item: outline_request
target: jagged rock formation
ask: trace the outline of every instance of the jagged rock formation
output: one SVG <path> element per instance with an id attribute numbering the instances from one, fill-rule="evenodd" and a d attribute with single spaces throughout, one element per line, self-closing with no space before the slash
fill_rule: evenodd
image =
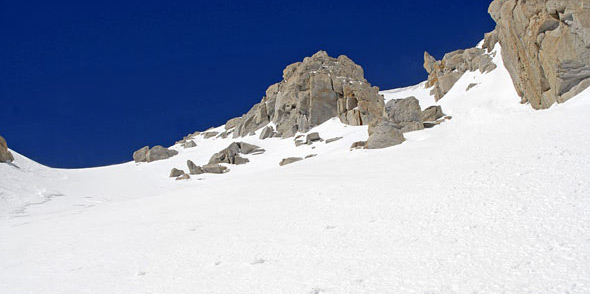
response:
<path id="1" fill-rule="evenodd" d="M 265 139 L 270 138 L 276 136 L 277 133 L 275 132 L 273 127 L 271 126 L 266 126 L 261 132 L 259 138 L 260 139 Z"/>
<path id="2" fill-rule="evenodd" d="M 334 117 L 339 117 L 342 122 L 351 125 L 365 125 L 382 116 L 384 106 L 383 99 L 378 93 L 379 89 L 370 85 L 364 78 L 363 69 L 343 54 L 337 58 L 329 57 L 326 52 L 320 51 L 311 57 L 307 57 L 303 61 L 289 65 L 283 72 L 283 81 L 269 87 L 264 98 L 241 117 L 232 119 L 226 123 L 227 130 L 233 129 L 234 138 L 248 135 L 272 122 L 276 125 L 276 132 L 283 138 L 292 137 L 298 132 L 306 132 L 310 129 Z"/>
<path id="3" fill-rule="evenodd" d="M 489 13 L 496 22 L 496 30 L 498 34 L 498 40 L 502 47 L 502 55 L 504 63 L 512 78 L 515 87 L 523 102 L 529 102 L 533 108 L 538 109 L 548 108 L 556 102 L 561 103 L 574 96 L 590 86 L 590 0 L 556 0 L 538 1 L 510 0 L 494 0 L 489 7 Z"/>
<path id="4" fill-rule="evenodd" d="M 240 154 L 259 154 L 265 151 L 257 146 L 250 144 L 242 142 L 232 142 L 228 147 L 213 155 L 209 160 L 209 164 L 214 164 L 225 163 L 238 165 L 248 163 L 249 160 L 240 156 Z"/>
<path id="5" fill-rule="evenodd" d="M 388 101 L 385 107 L 385 115 L 388 120 L 400 126 L 402 133 L 424 129 L 423 125 L 421 108 L 418 101 L 414 96 L 402 99 L 395 99 Z"/>
<path id="6" fill-rule="evenodd" d="M 174 156 L 178 154 L 178 151 L 173 150 L 165 148 L 159 145 L 150 148 L 146 146 L 138 150 L 133 153 L 133 158 L 136 163 L 142 162 L 150 162 L 167 159 Z"/>
<path id="7" fill-rule="evenodd" d="M 496 65 L 492 62 L 492 58 L 487 54 L 486 49 L 476 48 L 472 48 L 464 50 L 458 50 L 445 54 L 442 60 L 438 61 L 427 52 L 424 53 L 424 67 L 429 75 L 426 85 L 426 89 L 432 87 L 431 93 L 435 98 L 436 101 L 440 100 L 454 85 L 463 75 L 465 72 L 478 70 L 483 73 L 489 72 L 495 69 Z M 489 52 L 493 48 L 493 40 L 495 36 L 492 32 L 487 37 L 484 48 L 487 48 Z"/>
<path id="8" fill-rule="evenodd" d="M 8 149 L 6 140 L 1 136 L 0 137 L 0 163 L 5 163 L 14 161 L 14 158 L 10 151 Z"/>

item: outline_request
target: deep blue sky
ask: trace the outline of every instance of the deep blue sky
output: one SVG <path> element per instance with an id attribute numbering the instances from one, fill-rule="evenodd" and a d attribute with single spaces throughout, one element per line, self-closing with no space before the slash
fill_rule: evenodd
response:
<path id="1" fill-rule="evenodd" d="M 268 86 L 279 81 L 284 67 L 322 49 L 335 57 L 343 53 L 364 67 L 367 80 L 383 89 L 412 85 L 426 79 L 426 74 L 422 67 L 424 49 L 439 59 L 445 52 L 474 46 L 495 25 L 487 13 L 488 0 L 408 1 L 233 1 L 133 1 L 46 1 L 0 0 L 0 133 L 14 150 L 44 164 L 54 167 L 89 167 L 129 161 L 133 151 L 145 145 L 170 145 L 188 133 L 222 124 L 228 119 L 242 114 L 261 99 Z"/>

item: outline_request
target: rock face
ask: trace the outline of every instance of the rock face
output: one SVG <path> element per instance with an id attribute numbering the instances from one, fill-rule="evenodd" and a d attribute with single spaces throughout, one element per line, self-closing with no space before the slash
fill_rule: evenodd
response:
<path id="1" fill-rule="evenodd" d="M 494 0 L 489 7 L 489 13 L 496 22 L 496 29 L 498 36 L 498 40 L 502 47 L 502 56 L 504 63 L 512 78 L 515 87 L 523 102 L 529 102 L 533 108 L 538 109 L 548 108 L 556 102 L 561 103 L 581 92 L 590 85 L 590 0 L 548 0 L 544 1 L 506 0 Z"/>
<path id="2" fill-rule="evenodd" d="M 178 151 L 168 149 L 158 145 L 150 149 L 148 145 L 138 150 L 133 153 L 133 158 L 135 162 L 151 162 L 159 160 L 167 159 L 178 154 Z"/>
<path id="3" fill-rule="evenodd" d="M 426 88 L 433 87 L 430 94 L 434 96 L 436 101 L 440 100 L 454 85 L 463 75 L 465 72 L 479 70 L 482 74 L 493 70 L 497 67 L 492 61 L 492 59 L 485 49 L 474 48 L 463 50 L 458 50 L 445 54 L 442 60 L 438 61 L 427 52 L 424 53 L 424 67 L 429 75 L 428 80 L 426 84 Z M 493 48 L 493 44 L 490 40 L 490 45 L 489 52 Z M 487 38 L 493 39 L 493 34 Z"/>
<path id="4" fill-rule="evenodd" d="M 369 137 L 366 143 L 366 148 L 371 149 L 379 149 L 388 147 L 400 144 L 404 142 L 405 140 L 400 126 L 390 121 L 386 120 L 383 120 L 377 123 L 369 125 Z M 351 148 L 355 148 L 354 144 Z"/>
<path id="5" fill-rule="evenodd" d="M 307 57 L 303 61 L 289 65 L 283 72 L 283 81 L 269 87 L 264 98 L 240 118 L 229 120 L 225 126 L 234 127 L 233 138 L 245 136 L 265 126 L 270 122 L 275 123 L 277 134 L 284 138 L 291 137 L 298 132 L 306 132 L 310 129 L 334 117 L 338 117 L 344 123 L 352 125 L 365 125 L 381 117 L 384 107 L 383 98 L 378 93 L 379 89 L 370 85 L 364 78 L 363 69 L 347 57 L 342 55 L 337 58 L 329 57 L 325 51 L 319 51 L 311 57 Z"/>
<path id="6" fill-rule="evenodd" d="M 402 131 L 402 132 L 406 132 L 419 130 L 423 129 L 422 113 L 420 105 L 418 100 L 414 97 L 410 97 L 402 99 L 395 99 L 388 101 L 385 107 L 385 115 L 388 120 L 400 126 Z"/>
<path id="7" fill-rule="evenodd" d="M 5 163 L 14 161 L 14 158 L 10 151 L 8 149 L 6 141 L 3 137 L 0 136 L 0 161 L 1 163 Z"/>
<path id="8" fill-rule="evenodd" d="M 259 147 L 254 145 L 241 142 L 232 142 L 228 147 L 213 155 L 209 160 L 209 164 L 217 164 L 221 163 L 236 164 L 236 165 L 248 163 L 249 161 L 248 159 L 238 156 L 241 154 L 248 154 L 264 152 L 264 150 Z"/>

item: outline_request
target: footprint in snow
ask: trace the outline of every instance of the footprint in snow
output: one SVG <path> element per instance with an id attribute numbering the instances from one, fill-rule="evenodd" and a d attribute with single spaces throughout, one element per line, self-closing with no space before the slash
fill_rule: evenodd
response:
<path id="1" fill-rule="evenodd" d="M 338 228 L 335 226 L 329 226 L 331 225 L 327 226 L 324 228 L 327 230 L 332 230 Z"/>

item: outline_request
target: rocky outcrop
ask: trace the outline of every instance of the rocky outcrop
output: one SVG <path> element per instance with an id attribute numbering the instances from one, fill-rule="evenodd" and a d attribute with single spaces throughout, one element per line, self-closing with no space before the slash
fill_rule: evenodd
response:
<path id="1" fill-rule="evenodd" d="M 426 88 L 432 87 L 431 93 L 435 98 L 436 101 L 440 100 L 445 94 L 447 94 L 457 81 L 462 77 L 465 72 L 478 70 L 483 73 L 489 72 L 495 69 L 496 65 L 492 62 L 492 58 L 485 49 L 477 48 L 471 48 L 464 50 L 458 50 L 445 54 L 442 60 L 438 61 L 427 52 L 424 53 L 424 67 L 429 74 Z M 493 39 L 495 35 L 493 34 L 488 36 L 489 41 L 487 46 L 492 46 L 489 51 L 493 48 Z"/>
<path id="2" fill-rule="evenodd" d="M 303 158 L 299 157 L 290 157 L 282 159 L 280 163 L 278 164 L 281 166 L 287 165 L 296 162 L 303 160 Z"/>
<path id="3" fill-rule="evenodd" d="M 369 137 L 366 143 L 366 148 L 371 149 L 378 149 L 385 148 L 400 144 L 404 142 L 405 140 L 400 126 L 390 121 L 386 120 L 383 120 L 377 123 L 369 125 Z M 350 148 L 355 148 L 354 144 Z"/>
<path id="4" fill-rule="evenodd" d="M 168 177 L 178 177 L 185 174 L 186 173 L 182 170 L 178 170 L 180 169 L 173 168 L 170 173 L 170 176 Z"/>
<path id="5" fill-rule="evenodd" d="M 197 145 L 194 140 L 190 140 L 186 142 L 181 145 L 186 149 L 187 148 L 192 148 L 197 146 Z"/>
<path id="6" fill-rule="evenodd" d="M 326 52 L 320 51 L 311 57 L 307 57 L 303 61 L 289 65 L 283 72 L 283 81 L 269 87 L 264 98 L 240 118 L 231 120 L 226 123 L 226 128 L 233 126 L 234 130 L 233 134 L 234 138 L 248 135 L 272 122 L 276 125 L 276 132 L 283 138 L 292 137 L 298 132 L 305 133 L 313 127 L 321 124 L 331 118 L 338 117 L 344 123 L 352 125 L 365 125 L 381 117 L 384 108 L 383 99 L 378 93 L 379 88 L 371 86 L 365 79 L 362 68 L 347 57 L 343 55 L 336 58 L 329 57 Z"/>
<path id="7" fill-rule="evenodd" d="M 512 78 L 516 91 L 522 98 L 523 103 L 528 102 L 535 109 L 546 109 L 556 102 L 561 103 L 581 92 L 590 85 L 590 0 L 556 0 L 536 1 L 514 0 L 494 0 L 489 7 L 489 13 L 496 22 L 496 29 L 498 36 L 498 40 L 502 47 L 502 56 L 505 65 Z"/>
<path id="8" fill-rule="evenodd" d="M 209 160 L 209 164 L 214 164 L 225 163 L 238 165 L 248 163 L 249 160 L 240 156 L 240 154 L 252 154 L 256 153 L 258 154 L 264 152 L 264 150 L 257 146 L 250 144 L 242 142 L 232 142 L 228 147 L 213 155 Z"/>
<path id="9" fill-rule="evenodd" d="M 385 116 L 388 120 L 401 127 L 401 131 L 405 133 L 406 132 L 414 131 L 423 129 L 422 112 L 418 101 L 414 96 L 402 99 L 391 99 L 385 106 Z"/>
<path id="10" fill-rule="evenodd" d="M 0 137 L 0 163 L 5 163 L 14 161 L 14 158 L 10 151 L 8 149 L 7 143 L 5 139 L 1 136 Z"/>
<path id="11" fill-rule="evenodd" d="M 178 154 L 178 152 L 158 145 L 150 149 L 148 145 L 138 150 L 133 153 L 133 158 L 135 162 L 150 162 L 167 159 L 174 156 Z"/>

